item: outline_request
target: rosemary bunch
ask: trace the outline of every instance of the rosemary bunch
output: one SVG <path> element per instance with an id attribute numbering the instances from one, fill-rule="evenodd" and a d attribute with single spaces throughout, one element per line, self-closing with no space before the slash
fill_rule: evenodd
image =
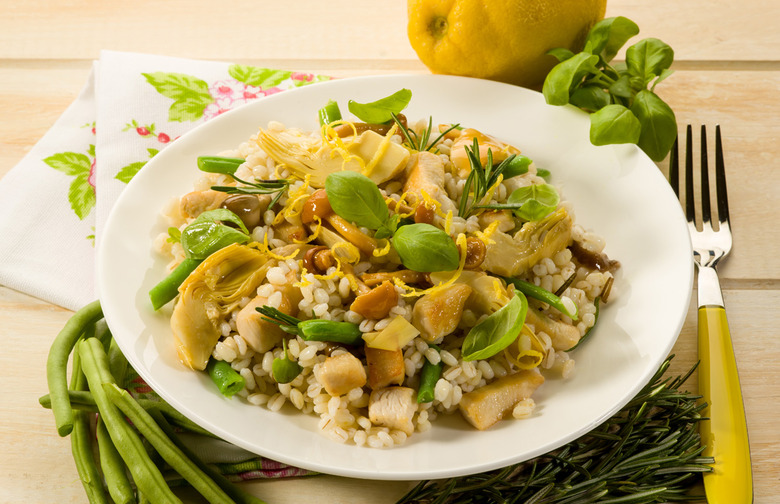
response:
<path id="1" fill-rule="evenodd" d="M 696 366 L 682 377 L 663 378 L 673 356 L 669 356 L 647 385 L 614 416 L 596 429 L 552 452 L 534 459 L 498 470 L 450 479 L 422 481 L 396 504 L 503 503 L 546 504 L 627 503 L 633 504 L 703 500 L 703 496 L 690 493 L 701 473 L 711 471 L 712 458 L 700 456 L 703 450 L 697 430 L 703 404 L 696 402 L 700 397 L 679 390 Z"/>

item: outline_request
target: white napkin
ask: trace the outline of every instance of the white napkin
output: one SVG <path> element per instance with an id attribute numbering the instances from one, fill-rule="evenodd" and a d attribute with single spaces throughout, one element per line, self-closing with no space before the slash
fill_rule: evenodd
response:
<path id="1" fill-rule="evenodd" d="M 109 51 L 104 51 L 95 63 L 87 83 L 77 99 L 26 156 L 0 180 L 0 284 L 72 310 L 79 308 L 98 297 L 95 287 L 95 247 L 113 204 L 130 179 L 152 157 L 185 132 L 222 113 L 264 96 L 329 78 L 308 74 L 232 64 Z"/>

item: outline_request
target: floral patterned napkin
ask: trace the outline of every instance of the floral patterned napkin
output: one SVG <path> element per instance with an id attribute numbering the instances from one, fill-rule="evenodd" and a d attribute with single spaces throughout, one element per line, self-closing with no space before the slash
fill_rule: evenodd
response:
<path id="1" fill-rule="evenodd" d="M 103 226 L 116 199 L 130 180 L 150 159 L 185 132 L 224 112 L 268 95 L 329 79 L 323 76 L 219 62 L 200 61 L 130 53 L 104 51 L 94 65 L 89 80 L 76 100 L 25 157 L 0 180 L 0 284 L 72 310 L 77 309 L 96 298 L 94 277 L 96 244 L 100 241 Z"/>
<path id="2" fill-rule="evenodd" d="M 126 185 L 149 160 L 187 131 L 222 113 L 271 94 L 329 79 L 323 76 L 219 62 L 210 62 L 140 54 L 104 51 L 94 65 L 88 81 L 78 97 L 30 152 L 0 180 L 0 284 L 75 311 L 98 297 L 95 287 L 95 249 L 111 208 Z M 306 475 L 307 471 L 262 458 L 222 441 L 208 438 L 191 443 L 194 450 L 233 479 Z M 159 397 L 136 375 L 126 385 L 135 396 Z"/>

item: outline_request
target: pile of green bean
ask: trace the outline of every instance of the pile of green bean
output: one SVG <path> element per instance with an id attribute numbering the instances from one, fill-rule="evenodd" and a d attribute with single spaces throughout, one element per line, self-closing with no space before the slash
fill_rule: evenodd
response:
<path id="1" fill-rule="evenodd" d="M 90 503 L 110 503 L 125 504 L 137 502 L 164 503 L 181 503 L 162 473 L 167 467 L 176 472 L 210 503 L 244 503 L 263 504 L 262 500 L 248 494 L 194 455 L 179 439 L 173 426 L 207 435 L 211 435 L 163 402 L 136 399 L 119 386 L 124 381 L 129 365 L 114 341 L 103 318 L 102 309 L 98 300 L 75 312 L 53 342 L 47 361 L 47 377 L 49 394 L 40 398 L 40 403 L 53 411 L 58 434 L 70 437 L 76 467 Z M 67 372 L 69 359 L 71 363 L 71 377 L 68 383 Z M 164 463 L 157 464 L 153 459 L 161 459 Z M 93 450 L 93 442 L 97 444 L 97 450 Z"/>

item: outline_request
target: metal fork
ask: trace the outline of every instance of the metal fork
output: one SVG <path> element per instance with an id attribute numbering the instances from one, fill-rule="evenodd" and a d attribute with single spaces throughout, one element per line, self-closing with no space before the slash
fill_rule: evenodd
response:
<path id="1" fill-rule="evenodd" d="M 700 393 L 708 405 L 703 412 L 704 419 L 699 424 L 702 443 L 706 445 L 703 455 L 714 457 L 713 471 L 703 475 L 705 491 L 709 503 L 740 504 L 753 502 L 752 469 L 742 394 L 724 304 L 716 270 L 719 261 L 731 251 L 732 243 L 720 126 L 716 126 L 715 171 L 715 189 L 717 205 L 717 229 L 713 225 L 713 216 L 711 211 L 706 126 L 701 126 L 700 188 L 700 213 L 697 225 L 694 191 L 694 167 L 692 141 L 692 128 L 688 124 L 685 150 L 684 205 L 693 247 L 694 260 L 698 271 L 698 319 L 699 385 Z M 670 157 L 669 179 L 676 196 L 682 200 L 680 191 L 678 146 L 676 141 Z"/>

